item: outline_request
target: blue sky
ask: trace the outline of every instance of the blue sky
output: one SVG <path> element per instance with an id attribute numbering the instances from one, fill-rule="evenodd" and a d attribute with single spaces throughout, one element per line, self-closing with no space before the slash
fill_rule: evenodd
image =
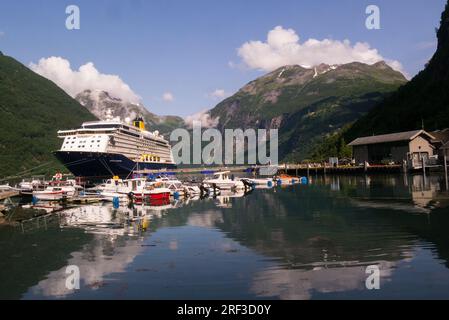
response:
<path id="1" fill-rule="evenodd" d="M 246 42 L 253 40 L 266 41 L 268 32 L 278 26 L 295 31 L 301 42 L 311 38 L 317 39 L 350 40 L 352 44 L 356 42 L 367 42 L 384 58 L 399 61 L 407 74 L 414 75 L 421 69 L 434 52 L 436 44 L 435 35 L 446 0 L 420 1 L 401 0 L 389 1 L 385 0 L 295 1 L 232 0 L 224 1 L 202 0 L 121 1 L 117 0 L 64 1 L 58 0 L 1 0 L 0 5 L 0 50 L 25 64 L 36 63 L 42 58 L 57 56 L 70 61 L 72 69 L 77 69 L 88 62 L 92 62 L 100 73 L 117 75 L 139 95 L 150 111 L 160 114 L 172 114 L 185 116 L 214 106 L 220 101 L 210 95 L 219 88 L 230 94 L 265 72 L 248 67 L 236 51 Z M 72 3 L 78 5 L 81 11 L 81 29 L 69 31 L 65 27 L 65 8 Z M 370 3 L 380 7 L 381 30 L 368 30 L 365 26 L 365 9 Z M 174 101 L 163 101 L 163 93 L 172 93 Z"/>

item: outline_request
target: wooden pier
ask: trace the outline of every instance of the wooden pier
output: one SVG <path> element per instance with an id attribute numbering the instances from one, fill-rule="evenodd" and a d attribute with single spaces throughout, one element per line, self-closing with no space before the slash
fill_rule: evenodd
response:
<path id="1" fill-rule="evenodd" d="M 219 167 L 190 167 L 180 168 L 168 170 L 139 170 L 132 172 L 135 174 L 150 175 L 150 174 L 154 175 L 165 174 L 169 173 L 172 174 L 211 174 L 211 173 L 227 171 L 234 172 L 239 172 L 252 171 L 257 167 L 247 166 L 241 166 Z"/>
<path id="2" fill-rule="evenodd" d="M 299 176 L 321 175 L 330 174 L 348 174 L 352 175 L 357 174 L 370 174 L 374 173 L 378 174 L 403 173 L 403 167 L 399 165 L 387 165 L 365 166 L 340 166 L 318 165 L 313 165 L 301 164 L 299 165 L 283 165 L 278 168 L 288 174 Z"/>
<path id="3" fill-rule="evenodd" d="M 20 195 L 20 192 L 15 190 L 10 190 L 12 191 L 7 190 L 9 191 L 0 191 L 0 201 L 3 200 L 10 198 L 15 197 Z"/>
<path id="4" fill-rule="evenodd" d="M 281 164 L 277 166 L 272 166 L 278 168 L 278 172 L 285 172 L 285 173 L 297 176 L 303 176 L 329 174 L 360 174 L 383 173 L 402 173 L 404 170 L 403 166 L 399 165 L 381 165 L 359 166 L 333 166 L 321 164 Z M 148 175 L 171 174 L 210 174 L 216 172 L 228 171 L 233 172 L 248 172 L 246 173 L 258 172 L 258 169 L 265 166 L 251 166 L 246 166 L 214 167 L 202 167 L 182 168 L 174 169 L 169 171 L 151 170 L 147 170 L 135 171 L 134 174 Z"/>

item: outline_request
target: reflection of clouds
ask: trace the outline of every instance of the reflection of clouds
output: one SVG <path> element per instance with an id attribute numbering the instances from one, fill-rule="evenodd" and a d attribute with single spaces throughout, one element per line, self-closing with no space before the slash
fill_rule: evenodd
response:
<path id="1" fill-rule="evenodd" d="M 221 212 L 219 211 L 208 210 L 203 213 L 199 214 L 193 214 L 189 216 L 187 223 L 187 225 L 191 226 L 209 228 L 214 228 L 217 223 L 223 223 L 223 216 Z"/>
<path id="2" fill-rule="evenodd" d="M 98 289 L 103 283 L 108 274 L 124 272 L 128 266 L 142 250 L 141 241 L 135 238 L 126 240 L 122 237 L 110 236 L 118 233 L 123 234 L 125 230 L 123 215 L 125 208 L 121 208 L 120 211 L 116 211 L 110 206 L 105 206 L 97 205 L 95 206 L 87 206 L 75 208 L 68 210 L 61 215 L 63 224 L 67 226 L 84 228 L 88 233 L 94 233 L 94 238 L 89 244 L 85 245 L 81 251 L 73 253 L 71 258 L 67 261 L 67 266 L 72 265 L 78 266 L 80 270 L 81 285 L 89 286 L 93 289 Z M 32 292 L 43 295 L 47 297 L 65 297 L 75 292 L 66 288 L 66 267 L 59 270 L 51 272 L 47 277 L 32 288 Z"/>
<path id="3" fill-rule="evenodd" d="M 342 292 L 352 290 L 366 290 L 365 282 L 369 275 L 365 273 L 367 266 L 348 266 L 350 267 L 324 268 L 317 267 L 312 270 L 288 269 L 270 269 L 260 272 L 255 275 L 251 289 L 253 293 L 260 297 L 277 297 L 284 300 L 306 300 L 311 299 L 314 291 L 322 293 L 329 293 Z M 396 264 L 389 262 L 383 261 L 375 264 L 380 267 L 381 279 L 381 287 L 383 282 L 388 281 Z"/>
<path id="4" fill-rule="evenodd" d="M 178 249 L 178 241 L 176 240 L 171 240 L 169 243 L 169 249 L 173 251 L 179 250 Z"/>
<path id="5" fill-rule="evenodd" d="M 103 283 L 108 274 L 124 272 L 129 264 L 132 263 L 136 256 L 143 250 L 139 240 L 129 240 L 119 246 L 117 245 L 113 247 L 113 254 L 105 254 L 105 243 L 103 236 L 95 235 L 95 240 L 90 244 L 85 246 L 80 252 L 76 252 L 72 254 L 72 258 L 67 261 L 67 265 L 75 265 L 79 267 L 80 271 L 81 285 L 86 285 L 96 289 Z M 65 284 L 67 276 L 65 273 L 66 267 L 59 270 L 51 272 L 45 279 L 39 282 L 36 286 L 32 288 L 32 292 L 36 294 L 40 294 L 46 297 L 56 297 L 63 298 L 75 292 L 67 289 Z"/>
<path id="6" fill-rule="evenodd" d="M 392 210 L 403 211 L 413 213 L 427 214 L 431 212 L 431 210 L 423 207 L 405 203 L 381 201 L 368 200 L 364 201 L 359 200 L 351 199 L 351 203 L 354 207 L 374 209 L 381 209 Z"/>
<path id="7" fill-rule="evenodd" d="M 106 234 L 112 237 L 125 234 L 125 230 L 123 212 L 119 212 L 113 209 L 111 205 L 93 205 L 89 206 L 76 207 L 65 211 L 61 214 L 61 224 L 64 228 L 66 226 L 83 228 L 87 233 Z"/>

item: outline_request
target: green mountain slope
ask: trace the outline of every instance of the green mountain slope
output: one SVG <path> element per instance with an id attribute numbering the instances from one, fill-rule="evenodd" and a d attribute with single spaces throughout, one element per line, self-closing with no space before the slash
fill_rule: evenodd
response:
<path id="1" fill-rule="evenodd" d="M 406 82 L 405 77 L 400 73 L 392 69 L 384 62 L 379 62 L 373 65 L 368 65 L 354 62 L 345 65 L 331 66 L 323 64 L 311 69 L 307 69 L 297 65 L 282 67 L 246 85 L 233 96 L 225 100 L 209 112 L 213 118 L 219 117 L 219 129 L 230 128 L 279 128 L 280 159 L 287 161 L 292 160 L 298 161 L 310 157 L 312 151 L 322 140 L 326 135 L 336 131 L 364 115 L 377 103 Z"/>
<path id="2" fill-rule="evenodd" d="M 51 161 L 53 166 L 50 170 L 60 166 L 51 152 L 59 148 L 61 143 L 57 137 L 57 130 L 77 127 L 84 121 L 96 119 L 93 115 L 52 82 L 36 74 L 23 65 L 12 58 L 0 54 L 0 178 L 5 176 L 14 175 L 18 172 L 24 171 Z"/>
<path id="3" fill-rule="evenodd" d="M 381 103 L 365 116 L 357 122 L 346 132 L 345 136 L 347 140 L 351 140 L 356 137 L 377 134 L 420 129 L 424 123 L 425 129 L 429 130 L 438 129 L 449 127 L 449 1 L 441 17 L 441 25 L 437 33 L 438 43 L 438 47 L 436 52 L 424 70 L 417 75 L 406 85 L 401 88 L 387 99 Z"/>

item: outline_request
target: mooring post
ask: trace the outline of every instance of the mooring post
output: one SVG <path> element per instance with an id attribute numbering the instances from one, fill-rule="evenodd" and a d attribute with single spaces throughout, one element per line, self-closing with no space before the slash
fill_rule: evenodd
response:
<path id="1" fill-rule="evenodd" d="M 426 174 L 425 159 L 423 156 L 422 158 L 422 166 L 424 177 Z"/>
<path id="2" fill-rule="evenodd" d="M 445 176 L 446 192 L 447 190 L 448 192 L 449 188 L 448 173 L 447 160 L 446 150 L 444 150 L 444 164 Z"/>

